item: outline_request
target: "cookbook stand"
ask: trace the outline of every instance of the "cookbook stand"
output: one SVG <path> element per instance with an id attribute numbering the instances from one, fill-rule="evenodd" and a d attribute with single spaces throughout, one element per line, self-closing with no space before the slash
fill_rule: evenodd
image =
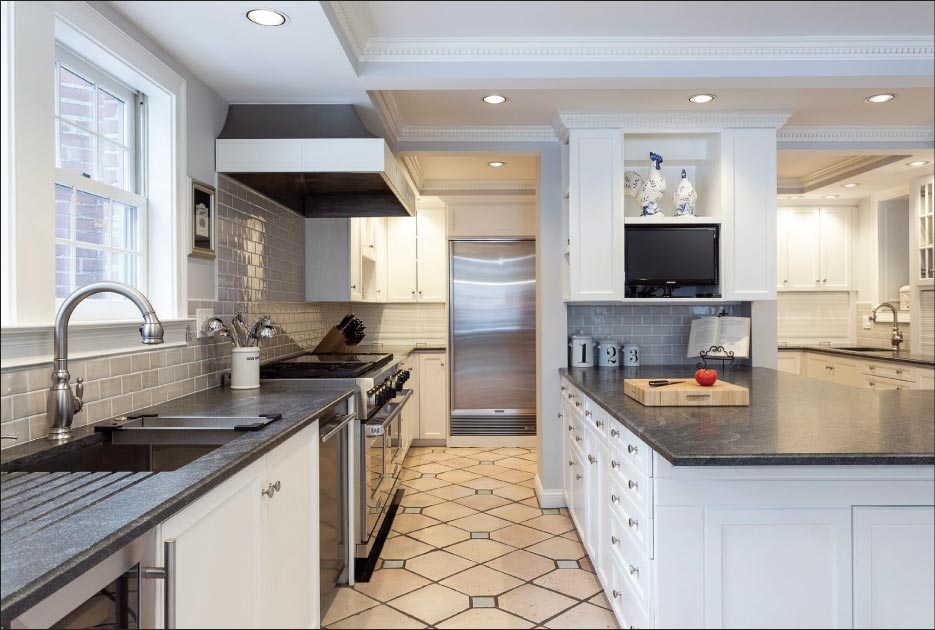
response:
<path id="1" fill-rule="evenodd" d="M 709 369 L 707 362 L 709 360 L 721 362 L 721 371 L 725 372 L 731 369 L 738 369 L 739 366 L 734 365 L 735 356 L 733 351 L 727 351 L 724 346 L 713 345 L 706 351 L 702 351 L 698 354 L 702 361 L 696 364 L 696 369 Z"/>

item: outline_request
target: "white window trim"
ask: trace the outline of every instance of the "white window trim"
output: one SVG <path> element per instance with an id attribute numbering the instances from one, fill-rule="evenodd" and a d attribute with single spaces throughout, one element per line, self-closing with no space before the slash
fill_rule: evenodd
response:
<path id="1" fill-rule="evenodd" d="M 163 322 L 187 320 L 187 259 L 190 228 L 187 209 L 186 86 L 184 78 L 85 2 L 3 3 L 12 55 L 6 60 L 11 80 L 20 79 L 6 97 L 7 123 L 14 134 L 6 134 L 9 150 L 9 185 L 4 187 L 4 208 L 21 208 L 18 221 L 15 213 L 4 213 L 5 246 L 4 327 L 0 331 L 0 351 L 3 357 L 2 367 L 7 367 L 8 349 L 12 351 L 26 329 L 51 331 L 56 309 L 53 291 L 35 291 L 35 287 L 53 287 L 54 257 L 35 244 L 54 243 L 53 199 L 54 193 L 54 88 L 49 76 L 56 41 L 76 52 L 124 83 L 138 85 L 151 103 L 150 119 L 155 109 L 164 112 L 163 118 L 150 122 L 161 125 L 159 137 L 151 139 L 147 162 L 157 169 L 162 182 L 149 198 L 150 212 L 162 211 L 173 241 L 168 248 L 164 239 L 154 248 L 151 233 L 149 265 L 172 278 L 165 288 L 151 287 L 148 294 Z M 134 322 L 102 322 L 88 326 L 76 325 L 69 337 L 74 348 L 91 339 L 97 355 L 129 350 L 127 344 L 113 341 Z M 30 220 L 25 211 L 38 206 L 49 208 L 49 221 Z M 107 59 L 98 59 L 84 52 L 89 49 L 106 51 Z M 112 329 L 113 335 L 86 335 L 85 330 Z M 144 350 L 137 337 L 131 349 Z"/>

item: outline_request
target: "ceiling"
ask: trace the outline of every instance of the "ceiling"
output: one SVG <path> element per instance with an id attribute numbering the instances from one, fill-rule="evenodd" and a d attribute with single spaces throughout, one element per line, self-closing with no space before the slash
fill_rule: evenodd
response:
<path id="1" fill-rule="evenodd" d="M 680 2 L 658 1 L 622 2 L 537 1 L 533 10 L 529 2 L 516 1 L 494 2 L 412 2 L 378 1 L 356 3 L 363 5 L 371 37 L 406 38 L 432 36 L 437 38 L 460 37 L 614 37 L 624 35 L 656 35 L 668 38 L 706 34 L 745 37 L 796 35 L 928 35 L 935 25 L 930 2 L 885 2 L 885 9 L 875 2 Z"/>
<path id="2" fill-rule="evenodd" d="M 779 179 L 802 178 L 846 160 L 857 157 L 854 152 L 845 150 L 839 151 L 782 150 L 777 153 L 777 175 Z"/>
<path id="3" fill-rule="evenodd" d="M 535 157 L 487 153 L 480 153 L 469 155 L 438 155 L 427 153 L 416 155 L 424 180 L 476 180 L 499 181 L 522 180 L 535 181 L 538 175 L 538 161 Z M 491 167 L 487 164 L 493 161 L 502 161 L 506 164 L 501 167 Z"/>

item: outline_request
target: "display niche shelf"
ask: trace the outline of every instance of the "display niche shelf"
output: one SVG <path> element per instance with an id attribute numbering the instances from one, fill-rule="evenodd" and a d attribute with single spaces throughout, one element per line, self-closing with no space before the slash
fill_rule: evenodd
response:
<path id="1" fill-rule="evenodd" d="M 721 224 L 721 217 L 699 216 L 684 216 L 678 217 L 653 215 L 655 216 L 624 216 L 624 225 L 717 225 Z"/>
<path id="2" fill-rule="evenodd" d="M 691 220 L 709 224 L 720 223 L 721 209 L 720 183 L 721 177 L 721 138 L 719 133 L 626 133 L 623 142 L 623 171 L 634 171 L 644 180 L 648 177 L 651 163 L 649 156 L 651 151 L 664 157 L 661 170 L 666 182 L 666 191 L 660 201 L 663 217 L 641 217 L 641 209 L 638 198 L 625 197 L 624 205 L 625 223 L 631 223 L 630 219 L 639 219 L 648 223 L 667 224 L 664 219 L 671 219 L 676 221 Z M 694 217 L 676 217 L 676 207 L 673 201 L 673 195 L 680 182 L 683 168 L 698 195 Z"/>

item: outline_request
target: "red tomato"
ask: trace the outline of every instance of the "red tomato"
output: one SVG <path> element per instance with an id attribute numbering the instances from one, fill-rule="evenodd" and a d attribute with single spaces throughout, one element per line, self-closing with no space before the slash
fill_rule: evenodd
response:
<path id="1" fill-rule="evenodd" d="M 698 384 L 704 386 L 711 386 L 715 384 L 718 378 L 718 374 L 716 370 L 710 369 L 698 369 L 695 374 L 695 379 Z"/>

